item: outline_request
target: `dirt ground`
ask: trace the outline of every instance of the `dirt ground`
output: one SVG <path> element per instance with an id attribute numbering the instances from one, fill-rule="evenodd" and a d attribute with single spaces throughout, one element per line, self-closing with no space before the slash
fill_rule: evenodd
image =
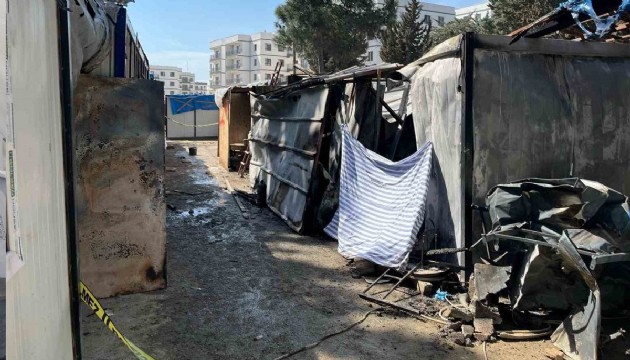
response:
<path id="1" fill-rule="evenodd" d="M 367 283 L 352 278 L 345 260 L 336 252 L 336 243 L 327 239 L 297 235 L 267 209 L 261 209 L 246 203 L 251 213 L 250 220 L 243 217 L 234 199 L 225 189 L 227 178 L 234 188 L 248 191 L 247 180 L 218 166 L 216 141 L 198 142 L 171 142 L 176 148 L 167 150 L 166 171 L 167 203 L 177 208 L 167 212 L 168 252 L 168 287 L 163 291 L 105 299 L 101 302 L 121 332 L 138 346 L 156 359 L 273 359 L 311 343 L 360 319 L 375 307 L 357 297 Z M 482 346 L 467 348 L 451 344 L 438 335 L 438 325 L 393 312 L 372 315 L 356 327 L 292 358 L 301 359 L 484 359 Z M 82 325 L 84 358 L 93 360 L 133 359 L 132 353 L 83 306 Z M 489 359 L 545 359 L 545 352 L 553 347 L 549 342 L 489 343 L 487 350 Z M 185 149 L 192 144 L 198 147 L 198 157 L 189 157 Z M 198 194 L 191 196 L 176 191 Z"/>

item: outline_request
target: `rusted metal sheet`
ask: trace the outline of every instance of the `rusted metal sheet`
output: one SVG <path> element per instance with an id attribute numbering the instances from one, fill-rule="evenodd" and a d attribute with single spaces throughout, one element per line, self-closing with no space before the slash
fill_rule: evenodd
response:
<path id="1" fill-rule="evenodd" d="M 258 182 L 262 181 L 266 184 L 267 203 L 271 210 L 280 216 L 294 230 L 300 232 L 304 230 L 304 218 L 310 196 L 311 186 L 321 139 L 322 121 L 326 114 L 326 105 L 329 91 L 328 87 L 321 86 L 297 91 L 293 95 L 278 99 L 269 100 L 263 97 L 251 96 L 252 127 L 249 139 L 252 156 L 250 164 L 250 179 L 252 187 L 256 187 Z"/>
<path id="2" fill-rule="evenodd" d="M 97 297 L 103 297 L 155 290 L 166 286 L 166 246 L 164 187 L 164 143 L 163 84 L 156 81 L 113 78 L 104 78 L 80 75 L 74 101 L 75 113 L 74 133 L 76 161 L 75 165 L 78 221 L 78 230 L 80 242 L 80 267 L 82 281 L 89 286 Z"/>

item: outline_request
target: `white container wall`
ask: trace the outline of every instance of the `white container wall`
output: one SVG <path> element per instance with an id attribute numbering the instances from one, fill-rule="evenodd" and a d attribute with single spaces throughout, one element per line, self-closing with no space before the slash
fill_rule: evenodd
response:
<path id="1" fill-rule="evenodd" d="M 8 21 L 8 49 L 11 63 L 15 153 L 14 158 L 18 215 L 17 222 L 21 236 L 21 252 L 24 264 L 7 280 L 7 328 L 6 332 L 7 360 L 73 359 L 73 351 L 65 201 L 64 168 L 62 150 L 62 112 L 61 108 L 57 13 L 57 2 L 46 0 L 11 0 L 8 9 L 6 0 L 0 0 L 0 17 Z M 5 68 L 5 57 L 1 56 L 0 68 Z M 5 82 L 7 78 L 3 75 L 0 81 Z M 6 29 L 3 22 L 0 29 Z M 6 120 L 4 111 L 2 118 Z"/>

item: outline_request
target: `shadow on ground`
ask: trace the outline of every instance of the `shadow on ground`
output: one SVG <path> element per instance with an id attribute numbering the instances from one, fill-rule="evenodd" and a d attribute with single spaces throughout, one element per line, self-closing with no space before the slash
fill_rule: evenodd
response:
<path id="1" fill-rule="evenodd" d="M 311 343 L 360 319 L 374 307 L 357 297 L 366 285 L 362 280 L 352 279 L 345 261 L 336 251 L 336 243 L 323 239 L 295 234 L 277 217 L 268 210 L 250 206 L 251 219 L 243 218 L 233 198 L 225 191 L 226 177 L 233 187 L 247 190 L 247 180 L 219 168 L 216 156 L 217 142 L 194 142 L 198 149 L 198 157 L 187 156 L 186 148 L 191 142 L 172 142 L 175 148 L 167 150 L 166 163 L 167 169 L 166 180 L 167 202 L 173 209 L 167 213 L 168 251 L 168 288 L 162 291 L 103 299 L 103 304 L 122 333 L 156 359 L 271 359 Z M 481 347 L 467 348 L 450 345 L 438 336 L 437 325 L 386 311 L 382 316 L 372 315 L 364 322 L 350 331 L 330 339 L 313 349 L 297 355 L 294 359 L 483 359 Z M 84 359 L 131 359 L 131 354 L 85 307 L 82 317 Z M 544 350 L 551 345 L 542 342 L 491 344 L 488 349 L 490 358 L 545 359 Z"/>

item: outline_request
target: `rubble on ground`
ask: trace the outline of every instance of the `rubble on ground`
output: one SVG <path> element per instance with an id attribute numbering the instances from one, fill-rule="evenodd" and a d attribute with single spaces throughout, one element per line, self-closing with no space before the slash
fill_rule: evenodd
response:
<path id="1" fill-rule="evenodd" d="M 488 194 L 488 208 L 479 208 L 485 218 L 491 221 L 491 229 L 470 249 L 477 260 L 467 283 L 457 282 L 456 268 L 436 268 L 426 264 L 430 257 L 421 256 L 419 263 L 396 270 L 389 269 L 378 278 L 389 279 L 390 283 L 385 285 L 372 281 L 361 297 L 369 301 L 394 308 L 425 320 L 442 324 L 440 335 L 455 344 L 465 346 L 500 340 L 516 341 L 537 340 L 549 338 L 562 354 L 571 359 L 596 359 L 599 348 L 624 338 L 623 319 L 630 319 L 630 310 L 627 306 L 630 296 L 630 204 L 626 196 L 595 182 L 577 179 L 551 180 L 533 179 L 497 186 Z M 373 274 L 378 267 L 360 261 L 361 267 Z M 391 301 L 395 292 L 404 294 L 401 300 Z M 560 358 L 559 354 L 550 354 L 550 358 Z"/>

